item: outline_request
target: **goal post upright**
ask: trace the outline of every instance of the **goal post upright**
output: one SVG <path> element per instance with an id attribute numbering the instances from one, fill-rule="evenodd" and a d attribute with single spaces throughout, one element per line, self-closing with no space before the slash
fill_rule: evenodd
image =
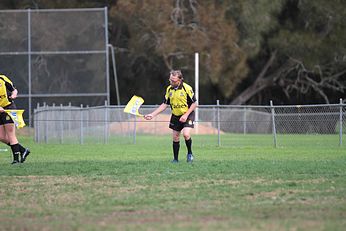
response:
<path id="1" fill-rule="evenodd" d="M 198 105 L 199 103 L 199 53 L 196 52 L 195 55 L 195 97 Z M 195 111 L 196 130 L 196 134 L 198 134 L 198 130 L 199 116 L 199 111 L 198 106 Z"/>

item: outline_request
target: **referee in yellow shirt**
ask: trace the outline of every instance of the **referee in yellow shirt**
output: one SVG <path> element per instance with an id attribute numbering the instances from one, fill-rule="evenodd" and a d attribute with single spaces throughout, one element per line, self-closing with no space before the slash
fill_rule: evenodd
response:
<path id="1" fill-rule="evenodd" d="M 170 84 L 166 89 L 164 101 L 158 108 L 151 113 L 144 116 L 145 119 L 150 120 L 162 112 L 170 105 L 172 112 L 170 121 L 169 126 L 173 131 L 173 152 L 174 158 L 171 163 L 178 163 L 178 159 L 180 146 L 180 135 L 182 131 L 187 149 L 187 162 L 190 163 L 193 161 L 192 147 L 191 130 L 194 126 L 194 119 L 195 115 L 194 111 L 197 106 L 197 104 L 192 87 L 184 82 L 182 72 L 179 70 L 172 70 L 170 74 L 169 80 Z"/>

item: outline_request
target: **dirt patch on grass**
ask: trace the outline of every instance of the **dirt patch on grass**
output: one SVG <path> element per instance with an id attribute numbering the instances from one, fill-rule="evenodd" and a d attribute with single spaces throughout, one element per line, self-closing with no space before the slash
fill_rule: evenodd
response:
<path id="1" fill-rule="evenodd" d="M 140 117 L 136 118 L 136 121 L 132 119 L 126 122 L 117 122 L 111 123 L 110 128 L 110 132 L 113 134 L 130 133 L 134 131 L 134 128 L 136 128 L 136 132 L 142 134 L 157 134 L 161 135 L 166 134 L 171 134 L 172 130 L 168 127 L 170 119 L 170 115 L 161 114 L 150 121 L 146 120 Z M 214 128 L 210 122 L 203 122 L 195 124 L 195 128 L 192 130 L 192 134 L 201 134 L 199 135 L 208 134 L 217 134 L 218 132 L 216 128 Z M 224 133 L 220 131 L 221 134 Z"/>

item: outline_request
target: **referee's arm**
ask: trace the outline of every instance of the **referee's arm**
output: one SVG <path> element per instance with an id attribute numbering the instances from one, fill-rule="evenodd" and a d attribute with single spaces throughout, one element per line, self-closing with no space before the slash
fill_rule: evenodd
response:
<path id="1" fill-rule="evenodd" d="M 144 117 L 145 119 L 150 120 L 155 117 L 155 116 L 159 114 L 166 109 L 168 105 L 166 103 L 162 103 L 158 108 L 151 113 L 146 115 L 144 115 Z"/>

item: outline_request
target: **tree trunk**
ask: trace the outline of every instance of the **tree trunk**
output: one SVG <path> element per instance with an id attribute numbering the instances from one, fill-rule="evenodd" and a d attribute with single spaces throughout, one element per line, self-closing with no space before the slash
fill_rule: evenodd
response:
<path id="1" fill-rule="evenodd" d="M 261 72 L 257 77 L 254 83 L 247 88 L 230 103 L 231 104 L 236 105 L 240 105 L 244 104 L 255 95 L 272 84 L 274 76 L 264 78 L 268 70 L 275 60 L 277 51 L 275 50 L 271 55 L 269 59 L 263 68 Z"/>

